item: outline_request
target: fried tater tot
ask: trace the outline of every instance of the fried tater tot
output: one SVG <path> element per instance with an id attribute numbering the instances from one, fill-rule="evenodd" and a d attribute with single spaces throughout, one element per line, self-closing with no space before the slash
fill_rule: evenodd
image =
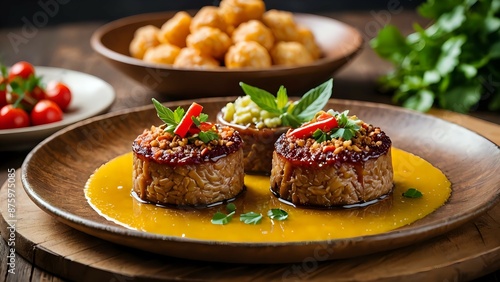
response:
<path id="1" fill-rule="evenodd" d="M 159 30 L 158 28 L 152 25 L 148 25 L 139 28 L 135 31 L 134 36 L 129 46 L 129 51 L 132 56 L 139 59 L 142 59 L 147 49 L 157 46 L 160 42 L 158 41 L 157 37 Z"/>
<path id="2" fill-rule="evenodd" d="M 210 69 L 219 68 L 219 62 L 211 57 L 202 55 L 198 50 L 192 48 L 186 47 L 187 48 L 182 48 L 179 54 L 176 58 L 173 65 L 174 67 L 185 68 L 191 68 Z"/>
<path id="3" fill-rule="evenodd" d="M 200 9 L 192 19 L 191 23 L 190 28 L 191 33 L 193 33 L 200 28 L 206 26 L 220 29 L 222 31 L 227 32 L 227 24 L 225 20 L 221 14 L 219 8 L 214 6 L 205 6 Z"/>
<path id="4" fill-rule="evenodd" d="M 222 14 L 228 24 L 236 27 L 240 24 L 247 21 L 254 19 L 258 19 L 260 20 L 262 16 L 266 9 L 264 1 L 260 0 L 222 0 L 219 6 Z"/>
<path id="5" fill-rule="evenodd" d="M 270 53 L 274 64 L 279 65 L 294 66 L 308 64 L 314 61 L 312 56 L 309 52 L 304 45 L 298 42 L 286 42 L 282 41 L 277 43 L 273 48 Z"/>
<path id="6" fill-rule="evenodd" d="M 143 60 L 147 62 L 155 63 L 172 65 L 179 54 L 181 49 L 174 45 L 166 43 L 167 44 L 161 44 L 155 47 L 150 48 L 145 52 Z"/>
<path id="7" fill-rule="evenodd" d="M 267 49 L 258 43 L 254 41 L 241 41 L 230 47 L 228 51 L 225 56 L 225 66 L 229 69 L 242 68 L 246 67 L 261 68 L 266 68 L 271 66 L 271 58 Z"/>
<path id="8" fill-rule="evenodd" d="M 190 26 L 192 18 L 186 11 L 181 11 L 176 13 L 173 17 L 165 22 L 162 26 L 158 35 L 158 40 L 162 43 L 169 43 L 177 46 L 181 48 L 186 47 L 186 38 L 190 32 Z"/>
<path id="9" fill-rule="evenodd" d="M 299 42 L 303 44 L 312 56 L 314 60 L 319 59 L 321 56 L 321 50 L 319 46 L 318 46 L 313 33 L 309 28 L 302 26 L 299 25 L 297 31 L 298 29 L 299 38 Z"/>
<path id="10" fill-rule="evenodd" d="M 188 47 L 199 50 L 201 54 L 205 55 L 210 56 L 217 59 L 222 59 L 227 50 L 231 46 L 232 42 L 228 35 L 220 30 L 216 28 L 208 27 L 201 27 L 193 33 L 189 34 L 186 40 Z"/>
<path id="11" fill-rule="evenodd" d="M 266 27 L 263 23 L 257 20 L 250 20 L 250 21 L 240 24 L 234 31 L 232 35 L 232 39 L 234 43 L 242 41 L 253 41 L 257 42 L 263 46 L 268 50 L 272 48 L 274 44 L 274 37 L 270 29 Z"/>
<path id="12" fill-rule="evenodd" d="M 268 11 L 263 14 L 262 19 L 265 25 L 270 28 L 272 32 L 275 37 L 276 41 L 298 41 L 299 35 L 296 23 L 291 12 L 284 11 L 272 9 Z"/>

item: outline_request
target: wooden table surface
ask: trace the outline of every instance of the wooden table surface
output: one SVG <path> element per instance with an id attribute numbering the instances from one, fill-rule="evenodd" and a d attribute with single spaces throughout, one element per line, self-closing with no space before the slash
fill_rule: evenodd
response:
<path id="1" fill-rule="evenodd" d="M 164 96 L 149 90 L 129 79 L 124 75 L 116 70 L 89 47 L 91 34 L 104 22 L 84 22 L 51 26 L 38 29 L 16 47 L 8 43 L 9 35 L 15 34 L 22 35 L 25 30 L 21 27 L 0 29 L 0 59 L 4 64 L 9 65 L 21 60 L 25 60 L 40 66 L 49 66 L 70 69 L 87 73 L 101 78 L 113 86 L 118 97 L 109 111 L 115 111 L 132 107 L 150 104 L 151 98 L 155 98 L 161 101 L 168 100 Z M 405 35 L 412 31 L 412 23 L 417 22 L 425 25 L 427 20 L 420 18 L 415 12 L 406 10 L 400 13 L 391 13 L 384 11 L 384 18 L 378 11 L 354 12 L 326 12 L 321 15 L 331 17 L 356 27 L 362 34 L 365 40 L 364 47 L 361 53 L 339 72 L 335 76 L 334 98 L 370 101 L 390 104 L 392 97 L 376 92 L 376 79 L 391 68 L 389 64 L 383 61 L 369 48 L 368 40 L 376 34 L 376 30 L 386 23 L 390 23 L 399 27 Z M 474 111 L 467 116 L 438 110 L 434 110 L 428 113 L 448 120 L 469 128 L 485 136 L 497 144 L 500 144 L 500 113 L 494 113 L 482 111 Z M 10 275 L 7 271 L 4 262 L 0 268 L 0 279 L 4 278 L 8 281 L 59 281 L 57 277 L 31 265 L 28 261 L 18 257 L 19 261 L 17 267 L 22 270 L 17 276 Z M 6 181 L 9 169 L 19 169 L 28 151 L 19 152 L 0 152 L 0 185 Z M 7 247 L 4 241 L 0 240 L 0 252 L 3 262 Z M 486 278 L 496 281 L 500 281 L 500 276 L 498 272 L 491 274 L 485 273 Z"/>

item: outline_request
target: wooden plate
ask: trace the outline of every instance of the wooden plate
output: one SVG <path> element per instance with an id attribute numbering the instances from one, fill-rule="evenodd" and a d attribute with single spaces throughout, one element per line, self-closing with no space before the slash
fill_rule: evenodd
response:
<path id="1" fill-rule="evenodd" d="M 298 262 L 320 255 L 323 260 L 358 256 L 410 245 L 444 233 L 480 215 L 495 205 L 500 197 L 500 150 L 498 146 L 476 133 L 454 124 L 418 113 L 387 105 L 353 101 L 331 100 L 327 107 L 341 111 L 347 109 L 364 120 L 383 128 L 393 141 L 394 146 L 421 156 L 442 170 L 452 182 L 452 195 L 446 204 L 430 215 L 408 226 L 383 234 L 335 240 L 275 243 L 216 242 L 158 235 L 127 229 L 111 222 L 100 216 L 87 204 L 83 191 L 86 181 L 96 168 L 116 156 L 130 151 L 131 142 L 143 129 L 159 122 L 154 109 L 149 106 L 94 118 L 71 126 L 46 139 L 28 155 L 22 168 L 22 183 L 28 195 L 38 206 L 64 223 L 86 233 L 120 244 L 171 256 L 201 260 L 246 263 L 273 263 Z M 235 99 L 231 97 L 197 100 L 213 118 L 225 103 Z M 188 107 L 192 101 L 179 101 L 165 104 L 170 107 Z"/>

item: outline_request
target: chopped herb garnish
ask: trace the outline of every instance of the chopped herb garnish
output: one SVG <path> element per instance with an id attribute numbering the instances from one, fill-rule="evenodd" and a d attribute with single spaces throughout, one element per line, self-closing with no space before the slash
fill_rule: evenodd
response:
<path id="1" fill-rule="evenodd" d="M 247 212 L 249 213 L 241 214 L 240 217 L 240 221 L 244 222 L 246 224 L 259 224 L 262 220 L 262 214 L 253 212 Z"/>
<path id="2" fill-rule="evenodd" d="M 410 188 L 402 194 L 404 197 L 411 198 L 419 198 L 423 196 L 423 194 L 418 190 L 414 188 Z"/>
<path id="3" fill-rule="evenodd" d="M 208 130 L 210 131 L 200 131 L 198 134 L 199 139 L 206 144 L 213 140 L 218 140 L 219 138 L 219 137 L 218 133 L 212 130 Z"/>
<path id="4" fill-rule="evenodd" d="M 226 205 L 226 209 L 228 212 L 232 212 L 236 211 L 236 205 L 233 203 L 229 203 Z"/>
<path id="5" fill-rule="evenodd" d="M 201 106 L 195 103 L 189 108 L 187 114 L 183 109 L 179 107 L 174 111 L 164 106 L 154 98 L 152 100 L 158 116 L 166 125 L 165 131 L 173 134 L 183 131 L 180 134 L 182 138 L 189 130 L 193 130 L 192 136 L 188 137 L 189 140 L 198 139 L 205 143 L 209 143 L 210 141 L 219 139 L 219 135 L 215 130 L 212 123 L 207 122 L 208 118 L 208 115 L 204 113 L 200 113 L 202 108 Z M 194 114 L 189 112 L 192 106 L 197 106 L 198 113 Z M 182 120 L 186 114 L 188 120 Z"/>
<path id="6" fill-rule="evenodd" d="M 270 209 L 267 213 L 267 214 L 269 218 L 281 221 L 286 220 L 288 217 L 288 213 L 285 211 L 281 209 Z"/>
<path id="7" fill-rule="evenodd" d="M 233 211 L 228 214 L 227 215 L 221 212 L 216 212 L 212 218 L 211 221 L 212 224 L 222 225 L 226 225 L 227 224 L 231 221 L 233 216 L 235 213 L 235 211 Z"/>
<path id="8" fill-rule="evenodd" d="M 331 96 L 333 85 L 333 78 L 310 90 L 302 96 L 300 100 L 293 103 L 289 101 L 286 89 L 285 87 L 281 86 L 278 91 L 276 97 L 267 91 L 241 82 L 240 85 L 245 93 L 256 104 L 262 109 L 276 115 L 279 115 L 283 125 L 290 126 L 295 128 L 300 126 L 304 122 L 312 119 L 317 112 L 323 109 Z"/>
<path id="9" fill-rule="evenodd" d="M 192 117 L 193 123 L 198 127 L 200 126 L 202 122 L 206 122 L 208 119 L 208 115 L 204 113 L 202 113 L 197 117 Z"/>
<path id="10" fill-rule="evenodd" d="M 319 129 L 317 129 L 312 135 L 315 140 L 319 143 L 324 142 L 330 140 L 331 140 L 331 136 L 326 133 L 323 131 Z"/>

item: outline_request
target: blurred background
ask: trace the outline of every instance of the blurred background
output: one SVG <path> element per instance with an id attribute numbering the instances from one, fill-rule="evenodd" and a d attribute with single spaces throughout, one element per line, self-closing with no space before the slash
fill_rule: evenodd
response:
<path id="1" fill-rule="evenodd" d="M 65 7 L 52 17 L 48 24 L 51 25 L 67 22 L 72 22 L 94 20 L 112 20 L 131 15 L 149 12 L 190 9 L 198 9 L 203 6 L 210 5 L 218 6 L 220 1 L 198 0 L 181 0 L 179 1 L 167 0 L 162 1 L 156 0 L 45 0 L 18 0 L 14 1 L 3 1 L 3 11 L 9 11 L 0 15 L 0 26 L 5 27 L 19 26 L 24 24 L 23 17 L 34 15 L 44 5 L 50 5 L 50 3 L 57 3 Z M 352 11 L 386 9 L 391 5 L 397 6 L 401 5 L 408 9 L 414 8 L 424 1 L 420 0 L 357 0 L 343 1 L 321 0 L 265 0 L 266 8 L 270 10 L 274 8 L 296 12 L 313 13 L 318 13 L 332 11 Z"/>

